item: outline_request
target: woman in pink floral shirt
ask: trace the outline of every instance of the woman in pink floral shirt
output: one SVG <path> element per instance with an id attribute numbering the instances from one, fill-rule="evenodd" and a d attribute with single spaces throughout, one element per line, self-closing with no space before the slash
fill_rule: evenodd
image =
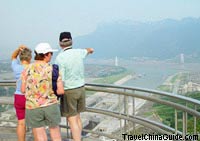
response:
<path id="1" fill-rule="evenodd" d="M 54 51 L 57 51 L 52 49 L 48 43 L 41 43 L 36 46 L 35 51 L 35 62 L 31 64 L 23 71 L 21 76 L 22 80 L 22 82 L 21 91 L 25 93 L 26 101 L 26 120 L 27 124 L 33 128 L 33 133 L 35 140 L 41 141 L 47 141 L 47 137 L 45 127 L 49 126 L 51 136 L 52 140 L 61 141 L 61 138 L 59 125 L 61 118 L 60 114 L 60 110 L 58 104 L 57 96 L 54 93 L 52 87 L 52 65 L 48 64 L 50 61 Z M 61 76 L 59 76 L 57 82 L 57 93 L 59 94 L 63 94 L 64 92 Z"/>

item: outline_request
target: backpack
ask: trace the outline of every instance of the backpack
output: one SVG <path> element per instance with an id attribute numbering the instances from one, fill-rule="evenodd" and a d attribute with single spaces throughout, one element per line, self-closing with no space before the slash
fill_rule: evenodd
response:
<path id="1" fill-rule="evenodd" d="M 58 100 L 61 96 L 62 95 L 58 95 L 56 89 L 57 91 L 57 81 L 59 74 L 59 66 L 55 64 L 53 64 L 52 67 L 53 68 L 52 71 L 52 86 L 54 93 L 57 97 Z"/>

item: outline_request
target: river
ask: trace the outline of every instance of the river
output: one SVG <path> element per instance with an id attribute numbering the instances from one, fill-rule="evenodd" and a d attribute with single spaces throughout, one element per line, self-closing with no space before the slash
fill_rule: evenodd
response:
<path id="1" fill-rule="evenodd" d="M 179 64 L 165 63 L 161 62 L 163 63 L 133 63 L 127 67 L 131 72 L 135 72 L 137 76 L 138 75 L 140 76 L 135 79 L 131 79 L 123 84 L 123 85 L 135 87 L 141 87 L 151 89 L 155 89 L 165 81 L 169 76 L 174 74 L 178 72 L 183 72 L 188 71 L 192 72 L 200 70 L 200 64 L 185 64 L 183 65 Z"/>

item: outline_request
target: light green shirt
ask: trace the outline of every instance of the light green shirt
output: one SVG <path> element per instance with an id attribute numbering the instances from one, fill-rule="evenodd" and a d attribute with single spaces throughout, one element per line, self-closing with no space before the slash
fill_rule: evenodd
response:
<path id="1" fill-rule="evenodd" d="M 84 85 L 85 84 L 84 77 L 84 65 L 83 60 L 87 55 L 87 50 L 85 49 L 68 49 L 66 50 L 62 50 L 58 55 L 56 58 L 55 63 L 59 65 L 59 67 L 62 77 L 62 79 L 64 83 L 64 88 L 65 90 L 69 89 L 73 89 Z"/>

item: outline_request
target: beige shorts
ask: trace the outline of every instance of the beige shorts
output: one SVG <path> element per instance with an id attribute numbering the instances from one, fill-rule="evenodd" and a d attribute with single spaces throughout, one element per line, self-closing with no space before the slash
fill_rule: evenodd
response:
<path id="1" fill-rule="evenodd" d="M 84 87 L 74 88 L 76 89 L 65 90 L 65 94 L 61 97 L 60 102 L 61 116 L 70 117 L 70 116 L 74 116 L 80 113 L 80 112 L 84 112 L 85 110 L 85 87 L 83 86 Z"/>

